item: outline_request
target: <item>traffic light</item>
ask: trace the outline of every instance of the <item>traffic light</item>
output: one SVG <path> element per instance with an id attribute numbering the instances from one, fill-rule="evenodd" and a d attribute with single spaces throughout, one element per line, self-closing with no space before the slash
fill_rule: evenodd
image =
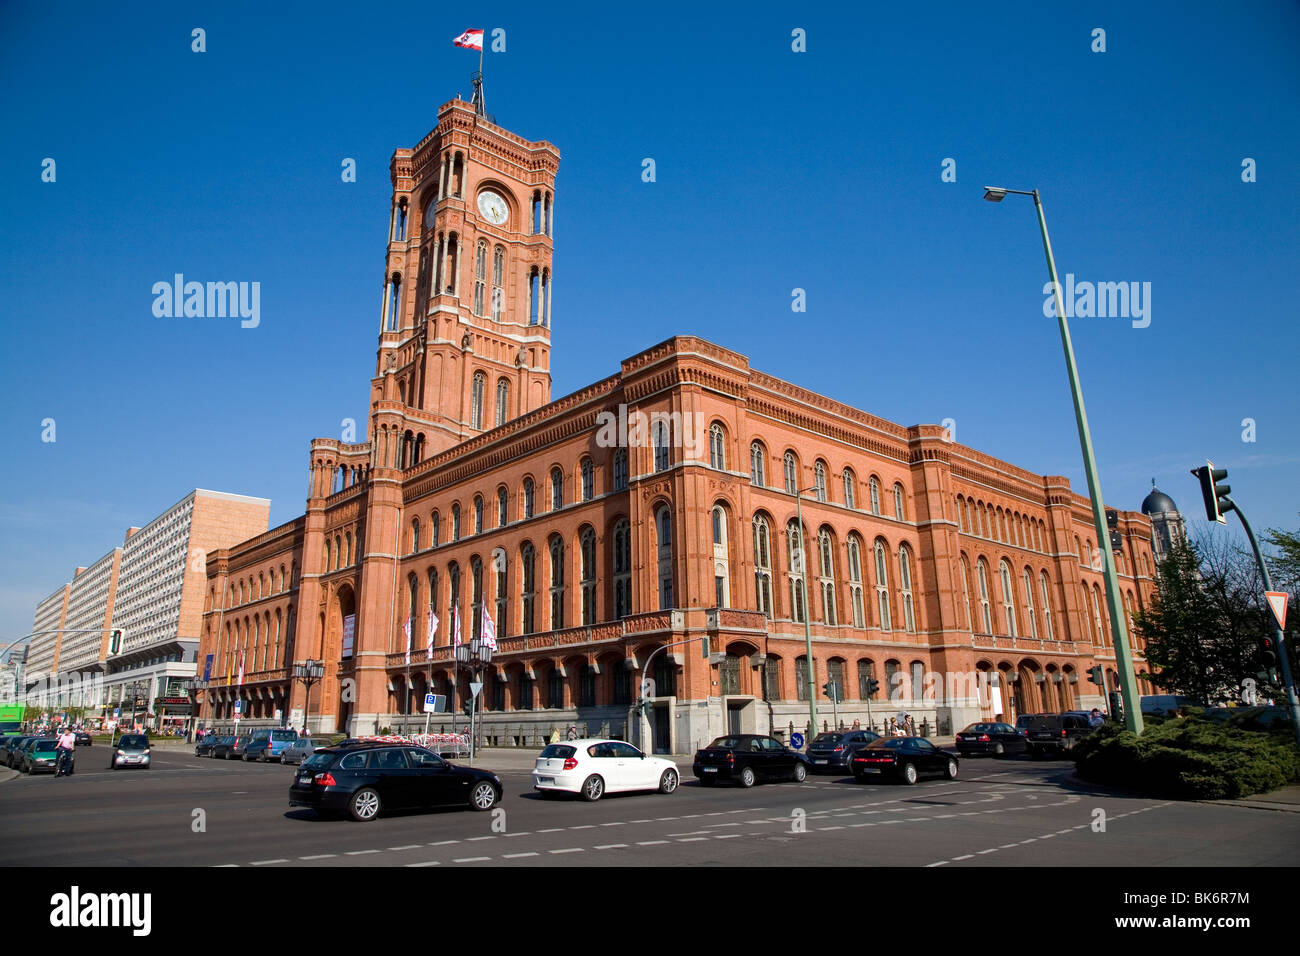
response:
<path id="1" fill-rule="evenodd" d="M 873 677 L 867 679 L 867 685 L 868 697 L 873 697 L 878 692 L 880 685 L 879 680 Z"/>
<path id="2" fill-rule="evenodd" d="M 1099 686 L 1103 686 L 1103 675 L 1101 665 L 1095 665 L 1088 670 L 1088 680 L 1093 683 Z"/>
<path id="3" fill-rule="evenodd" d="M 124 632 L 122 628 L 110 629 L 108 645 L 107 656 L 111 657 L 119 655 L 122 650 L 124 642 Z"/>
<path id="4" fill-rule="evenodd" d="M 1208 520 L 1226 524 L 1225 513 L 1235 507 L 1226 497 L 1231 491 L 1230 485 L 1218 483 L 1227 478 L 1227 469 L 1215 469 L 1212 462 L 1207 460 L 1206 466 L 1190 470 L 1198 479 Z"/>

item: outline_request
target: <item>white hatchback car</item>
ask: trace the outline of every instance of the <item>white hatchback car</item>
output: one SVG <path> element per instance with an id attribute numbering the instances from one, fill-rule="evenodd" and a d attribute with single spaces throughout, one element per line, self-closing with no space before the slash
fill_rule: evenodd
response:
<path id="1" fill-rule="evenodd" d="M 534 789 L 540 793 L 565 792 L 578 794 L 589 802 L 598 800 L 606 793 L 637 791 L 656 791 L 666 794 L 673 793 L 679 785 L 680 774 L 675 764 L 667 759 L 647 755 L 624 741 L 597 739 L 580 739 L 548 745 L 537 758 L 532 777 Z"/>

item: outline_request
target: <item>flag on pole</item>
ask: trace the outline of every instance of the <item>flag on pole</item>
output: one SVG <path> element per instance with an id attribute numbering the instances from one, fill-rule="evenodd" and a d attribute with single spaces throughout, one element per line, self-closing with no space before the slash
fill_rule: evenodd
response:
<path id="1" fill-rule="evenodd" d="M 405 664 L 409 665 L 411 661 L 412 637 L 412 623 L 409 615 L 403 627 L 406 638 L 405 659 Z"/>
<path id="2" fill-rule="evenodd" d="M 482 51 L 483 49 L 483 39 L 484 31 L 481 29 L 471 29 L 466 31 L 452 41 L 455 46 Z"/>
<path id="3" fill-rule="evenodd" d="M 481 641 L 488 648 L 493 651 L 497 650 L 496 631 L 495 624 L 485 604 L 482 610 Z"/>
<path id="4" fill-rule="evenodd" d="M 461 625 L 458 610 L 458 606 L 453 605 L 452 613 L 453 623 L 453 642 L 454 646 L 460 646 L 462 642 L 461 637 Z"/>
<path id="5" fill-rule="evenodd" d="M 428 658 L 431 662 L 435 637 L 439 620 L 433 608 L 431 606 L 428 611 L 427 642 L 427 647 L 426 647 Z"/>

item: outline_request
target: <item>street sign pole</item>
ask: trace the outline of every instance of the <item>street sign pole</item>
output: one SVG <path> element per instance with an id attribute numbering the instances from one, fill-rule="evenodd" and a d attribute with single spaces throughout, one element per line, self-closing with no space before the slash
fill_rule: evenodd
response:
<path id="1" fill-rule="evenodd" d="M 478 699 L 483 686 L 482 681 L 475 681 L 470 683 L 470 688 L 472 696 L 470 712 L 471 719 L 469 749 L 469 762 L 472 765 L 474 759 L 475 749 L 476 720 L 475 719 L 478 703 Z"/>

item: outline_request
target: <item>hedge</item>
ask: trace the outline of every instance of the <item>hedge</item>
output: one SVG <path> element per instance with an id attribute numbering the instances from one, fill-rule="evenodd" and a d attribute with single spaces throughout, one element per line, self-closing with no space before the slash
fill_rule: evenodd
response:
<path id="1" fill-rule="evenodd" d="M 1233 799 L 1270 791 L 1300 778 L 1300 754 L 1289 726 L 1283 730 L 1255 731 L 1194 716 L 1169 720 L 1149 727 L 1140 737 L 1110 722 L 1080 743 L 1073 751 L 1078 775 L 1088 781 L 1130 788 L 1154 795 L 1179 799 Z"/>

